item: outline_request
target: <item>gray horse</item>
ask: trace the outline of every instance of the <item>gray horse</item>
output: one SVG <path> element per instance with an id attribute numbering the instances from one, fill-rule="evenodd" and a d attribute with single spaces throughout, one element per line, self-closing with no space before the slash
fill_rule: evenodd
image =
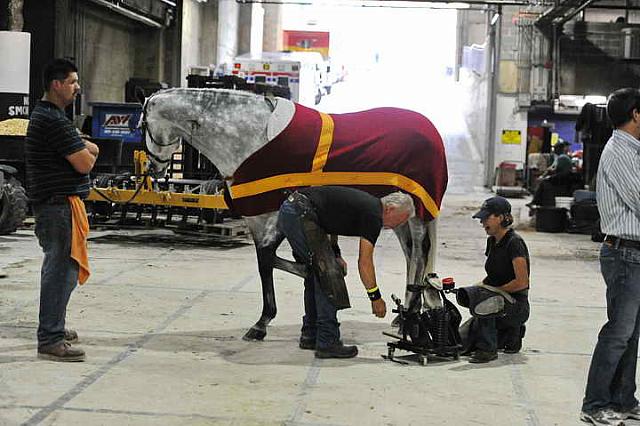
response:
<path id="1" fill-rule="evenodd" d="M 447 182 L 446 162 L 442 140 L 429 120 L 415 112 L 394 108 L 382 108 L 355 113 L 333 115 L 323 114 L 285 99 L 267 97 L 245 92 L 219 89 L 171 89 L 161 91 L 147 99 L 144 107 L 143 124 L 146 129 L 146 143 L 154 175 L 163 177 L 173 154 L 183 141 L 197 149 L 217 167 L 226 180 L 225 199 L 232 209 L 244 217 L 254 239 L 262 285 L 263 305 L 261 317 L 244 336 L 244 340 L 262 340 L 266 335 L 266 327 L 277 314 L 272 269 L 277 268 L 302 276 L 306 273 L 304 266 L 278 257 L 275 252 L 285 237 L 276 228 L 277 210 L 288 191 L 300 187 L 325 184 L 354 186 L 380 197 L 394 191 L 401 190 L 413 196 L 417 215 L 395 231 L 406 258 L 406 306 L 416 306 L 413 302 L 420 298 L 419 308 L 433 309 L 443 307 L 438 291 L 425 283 L 426 273 L 433 272 L 436 253 L 436 219 Z M 422 289 L 416 293 L 415 285 Z"/>

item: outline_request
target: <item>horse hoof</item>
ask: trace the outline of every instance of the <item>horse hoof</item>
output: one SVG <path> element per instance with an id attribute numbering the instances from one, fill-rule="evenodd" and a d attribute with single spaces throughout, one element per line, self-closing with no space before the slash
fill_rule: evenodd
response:
<path id="1" fill-rule="evenodd" d="M 255 329 L 257 328 L 252 328 L 243 336 L 243 340 L 248 341 L 262 341 L 266 335 L 267 334 L 265 330 Z"/>

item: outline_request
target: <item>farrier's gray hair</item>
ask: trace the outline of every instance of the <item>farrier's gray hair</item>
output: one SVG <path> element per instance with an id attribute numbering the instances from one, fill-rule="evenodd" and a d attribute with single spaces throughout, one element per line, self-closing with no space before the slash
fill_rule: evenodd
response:
<path id="1" fill-rule="evenodd" d="M 405 193 L 398 191 L 387 195 L 381 198 L 382 206 L 391 206 L 396 208 L 401 211 L 409 213 L 409 217 L 415 216 L 415 209 L 412 197 Z"/>

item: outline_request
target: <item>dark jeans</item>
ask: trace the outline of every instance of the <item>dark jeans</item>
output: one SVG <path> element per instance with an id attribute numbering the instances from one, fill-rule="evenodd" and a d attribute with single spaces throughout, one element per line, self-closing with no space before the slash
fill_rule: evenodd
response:
<path id="1" fill-rule="evenodd" d="M 521 335 L 521 326 L 525 324 L 529 316 L 530 308 L 527 296 L 521 296 L 513 295 L 516 300 L 516 305 L 514 310 L 510 314 L 503 317 L 493 318 L 474 318 L 475 323 L 472 330 L 473 336 L 472 338 L 476 349 L 484 351 L 493 352 L 497 351 L 498 347 L 498 334 L 500 333 L 506 343 L 518 340 Z"/>
<path id="2" fill-rule="evenodd" d="M 70 205 L 66 202 L 61 203 L 35 204 L 34 209 L 36 220 L 35 232 L 44 253 L 44 258 L 41 271 L 41 282 L 39 324 L 37 334 L 39 347 L 47 346 L 62 341 L 64 336 L 66 309 L 70 296 L 77 284 L 79 268 L 77 262 L 70 257 L 71 249 L 71 242 L 72 222 Z"/>
<path id="3" fill-rule="evenodd" d="M 340 338 L 339 324 L 337 320 L 337 310 L 321 289 L 317 277 L 312 273 L 304 282 L 304 300 L 305 314 L 303 318 L 302 337 L 306 339 L 316 339 L 316 348 L 325 348 L 338 342 Z M 302 200 L 291 201 L 285 200 L 280 209 L 278 219 L 278 228 L 286 237 L 293 250 L 294 257 L 298 261 L 310 265 L 313 254 L 306 241 L 302 221 L 305 215 L 315 215 L 310 205 Z"/>
<path id="4" fill-rule="evenodd" d="M 627 411 L 637 406 L 639 401 L 635 398 L 636 382 L 635 384 L 640 318 L 640 250 L 631 248 L 614 248 L 605 243 L 600 250 L 601 271 L 606 284 L 606 295 L 608 320 L 600 331 L 591 362 L 582 410 L 586 412 L 592 412 L 602 409 L 611 408 L 621 411 Z"/>

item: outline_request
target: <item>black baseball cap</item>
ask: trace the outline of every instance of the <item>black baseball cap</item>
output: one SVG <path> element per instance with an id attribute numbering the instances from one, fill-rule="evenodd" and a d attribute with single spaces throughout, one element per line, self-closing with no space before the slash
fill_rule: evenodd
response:
<path id="1" fill-rule="evenodd" d="M 497 215 L 505 215 L 511 213 L 511 205 L 508 200 L 500 196 L 496 196 L 488 199 L 484 201 L 479 211 L 472 216 L 472 218 L 482 219 L 481 220 L 486 218 L 492 214 Z"/>

